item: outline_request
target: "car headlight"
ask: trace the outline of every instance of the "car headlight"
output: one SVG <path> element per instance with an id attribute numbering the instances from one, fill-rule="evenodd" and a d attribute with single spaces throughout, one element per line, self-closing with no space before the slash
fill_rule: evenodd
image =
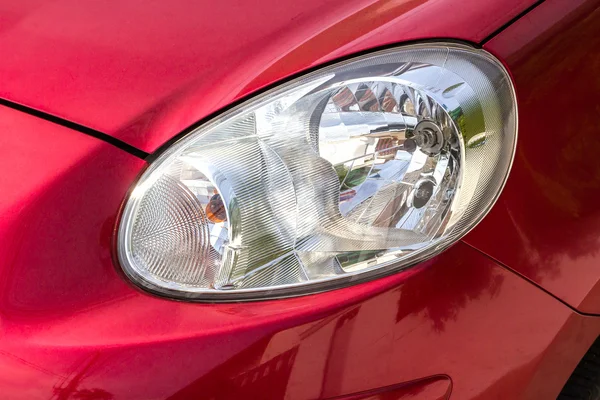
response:
<path id="1" fill-rule="evenodd" d="M 301 294 L 334 288 L 397 271 L 439 253 L 475 226 L 488 211 L 502 189 L 512 162 L 516 140 L 516 103 L 511 81 L 501 64 L 485 51 L 451 43 L 408 45 L 361 56 L 319 70 L 272 89 L 202 125 L 171 146 L 151 164 L 136 185 L 125 205 L 118 233 L 118 255 L 124 271 L 133 280 L 147 289 L 174 297 L 219 300 L 254 299 Z"/>

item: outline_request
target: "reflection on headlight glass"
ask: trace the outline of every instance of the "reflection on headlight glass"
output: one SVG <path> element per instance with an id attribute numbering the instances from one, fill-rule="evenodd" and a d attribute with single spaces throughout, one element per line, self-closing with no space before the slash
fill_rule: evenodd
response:
<path id="1" fill-rule="evenodd" d="M 516 133 L 514 94 L 506 73 L 496 61 L 482 51 L 455 45 L 415 45 L 370 55 L 330 67 L 272 91 L 196 130 L 163 154 L 142 177 L 127 204 L 119 234 L 119 255 L 126 272 L 142 285 L 172 295 L 205 298 L 235 298 L 302 293 L 346 284 L 359 277 L 390 272 L 435 254 L 469 230 L 488 211 L 503 185 L 513 156 Z"/>

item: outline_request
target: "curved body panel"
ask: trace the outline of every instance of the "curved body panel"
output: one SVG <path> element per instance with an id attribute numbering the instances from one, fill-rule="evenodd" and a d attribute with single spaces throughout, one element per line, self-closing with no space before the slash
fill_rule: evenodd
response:
<path id="1" fill-rule="evenodd" d="M 560 378 L 548 385 L 549 373 L 566 378 L 600 330 L 600 320 L 582 317 L 526 281 L 461 242 L 430 261 L 387 278 L 339 290 L 297 298 L 248 303 L 214 304 L 177 302 L 143 293 L 125 280 L 113 262 L 110 239 L 119 207 L 131 182 L 144 166 L 142 161 L 107 144 L 10 109 L 0 108 L 2 147 L 15 150 L 0 160 L 2 187 L 9 189 L 0 201 L 3 218 L 0 227 L 0 311 L 2 335 L 0 346 L 0 386 L 6 398 L 80 398 L 179 399 L 312 399 L 354 395 L 438 375 L 451 377 L 453 397 L 463 399 L 513 398 L 523 393 L 557 392 L 562 385 Z M 566 361 L 560 350 L 567 344 L 571 353 Z"/>
<path id="2" fill-rule="evenodd" d="M 596 152 L 597 91 L 598 1 L 547 0 L 484 46 L 505 61 L 517 85 L 521 124 L 517 157 L 505 191 L 489 216 L 463 240 L 435 258 L 391 276 L 338 290 L 302 297 L 247 303 L 196 303 L 175 301 L 142 292 L 127 280 L 115 259 L 113 238 L 120 209 L 132 184 L 148 163 L 101 140 L 0 105 L 0 334 L 0 394 L 9 399 L 335 399 L 542 399 L 556 397 L 581 358 L 600 333 L 600 319 L 576 312 L 571 306 L 589 313 L 599 313 L 596 197 L 598 193 Z M 82 8 L 79 1 L 1 2 L 0 49 L 7 56 L 0 63 L 0 97 L 95 128 L 150 153 L 194 122 L 277 80 L 335 58 L 397 42 L 446 36 L 478 43 L 535 2 L 527 0 L 469 1 L 459 13 L 452 1 L 351 1 L 340 11 L 339 2 L 269 3 L 263 8 L 241 3 L 178 3 L 123 1 L 117 6 L 96 1 Z M 58 16 L 72 20 L 72 25 L 53 26 Z M 576 40 L 585 40 L 587 48 L 572 46 Z M 543 286 L 560 301 L 531 282 Z"/>
<path id="3" fill-rule="evenodd" d="M 582 312 L 600 314 L 600 204 L 600 174 L 598 128 L 600 109 L 598 105 L 600 56 L 600 2 L 548 0 L 486 44 L 485 48 L 506 62 L 515 82 L 519 107 L 519 139 L 513 167 L 504 191 L 491 212 L 465 240 L 543 287 Z"/>
<path id="4" fill-rule="evenodd" d="M 0 52 L 3 56 L 0 66 L 0 97 L 64 118 L 114 136 L 146 152 L 151 152 L 178 133 L 199 120 L 260 88 L 306 69 L 340 57 L 376 47 L 411 40 L 446 37 L 478 42 L 531 5 L 535 0 L 462 0 L 461 13 L 456 13 L 454 1 L 422 0 L 399 1 L 387 0 L 354 0 L 346 2 L 314 0 L 297 2 L 272 0 L 253 2 L 179 0 L 167 2 L 156 1 L 120 0 L 117 7 L 111 2 L 81 2 L 76 0 L 22 1 L 2 0 L 0 5 Z"/>

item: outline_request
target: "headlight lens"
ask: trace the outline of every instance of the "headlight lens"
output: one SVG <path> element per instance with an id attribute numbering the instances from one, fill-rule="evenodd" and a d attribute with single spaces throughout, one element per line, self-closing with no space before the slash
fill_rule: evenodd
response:
<path id="1" fill-rule="evenodd" d="M 330 289 L 395 271 L 438 253 L 467 232 L 485 215 L 501 191 L 513 159 L 516 136 L 516 106 L 511 82 L 501 64 L 484 51 L 455 44 L 426 44 L 401 47 L 360 57 L 324 68 L 265 93 L 194 130 L 158 157 L 139 180 L 125 206 L 119 230 L 119 259 L 127 275 L 144 287 L 171 296 L 214 300 L 257 299 L 273 296 L 285 296 Z"/>

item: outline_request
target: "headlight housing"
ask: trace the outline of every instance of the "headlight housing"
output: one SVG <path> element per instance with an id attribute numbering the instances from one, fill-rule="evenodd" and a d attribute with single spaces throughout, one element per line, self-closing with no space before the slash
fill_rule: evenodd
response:
<path id="1" fill-rule="evenodd" d="M 147 289 L 174 297 L 213 300 L 259 299 L 295 295 L 335 288 L 396 271 L 437 254 L 474 227 L 489 210 L 502 189 L 512 162 L 516 140 L 516 104 L 512 84 L 502 65 L 485 51 L 457 44 L 439 43 L 410 45 L 361 56 L 329 66 L 279 86 L 252 99 L 197 128 L 170 147 L 150 165 L 135 186 L 125 206 L 118 233 L 118 256 L 125 273 L 133 280 Z"/>

